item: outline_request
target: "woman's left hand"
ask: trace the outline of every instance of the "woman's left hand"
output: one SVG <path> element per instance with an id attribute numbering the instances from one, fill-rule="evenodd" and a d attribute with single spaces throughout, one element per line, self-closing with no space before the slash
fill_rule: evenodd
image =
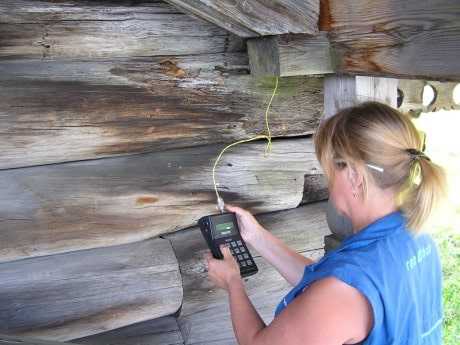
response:
<path id="1" fill-rule="evenodd" d="M 224 289 L 228 291 L 229 287 L 231 281 L 237 279 L 241 279 L 239 266 L 238 264 L 232 255 L 229 248 L 221 244 L 220 249 L 224 257 L 222 260 L 213 258 L 211 252 L 207 253 L 206 257 L 208 268 L 208 276 L 211 281 L 218 287 Z"/>

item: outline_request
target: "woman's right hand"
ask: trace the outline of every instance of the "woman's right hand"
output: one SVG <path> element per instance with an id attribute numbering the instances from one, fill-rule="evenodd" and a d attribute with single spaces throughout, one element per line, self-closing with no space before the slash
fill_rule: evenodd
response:
<path id="1" fill-rule="evenodd" d="M 244 241 L 254 246 L 263 234 L 265 230 L 250 212 L 242 208 L 229 204 L 225 204 L 225 209 L 236 214 L 236 216 L 241 235 Z"/>

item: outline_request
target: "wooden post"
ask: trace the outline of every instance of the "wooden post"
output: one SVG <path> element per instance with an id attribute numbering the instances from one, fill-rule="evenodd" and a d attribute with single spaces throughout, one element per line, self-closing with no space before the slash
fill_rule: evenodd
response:
<path id="1" fill-rule="evenodd" d="M 389 78 L 361 76 L 347 76 L 333 75 L 325 78 L 324 85 L 324 119 L 332 116 L 340 109 L 354 105 L 360 102 L 376 100 L 385 103 L 393 107 L 397 106 L 397 87 L 398 83 L 397 79 Z"/>

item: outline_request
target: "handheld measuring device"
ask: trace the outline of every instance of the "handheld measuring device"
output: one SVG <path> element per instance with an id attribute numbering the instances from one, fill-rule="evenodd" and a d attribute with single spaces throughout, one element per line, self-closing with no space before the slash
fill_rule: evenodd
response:
<path id="1" fill-rule="evenodd" d="M 240 273 L 243 278 L 254 274 L 258 272 L 258 269 L 246 245 L 241 236 L 238 226 L 237 220 L 234 213 L 223 213 L 221 214 L 205 216 L 199 219 L 198 224 L 205 239 L 211 251 L 214 258 L 219 259 L 223 259 L 223 255 L 220 250 L 219 246 L 223 244 L 228 246 L 232 254 L 238 263 L 240 268 Z"/>

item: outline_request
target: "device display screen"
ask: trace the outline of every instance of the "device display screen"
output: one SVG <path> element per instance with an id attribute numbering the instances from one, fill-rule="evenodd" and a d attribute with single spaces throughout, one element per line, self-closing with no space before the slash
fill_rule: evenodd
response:
<path id="1" fill-rule="evenodd" d="M 236 234 L 236 230 L 233 222 L 231 221 L 229 222 L 219 223 L 215 224 L 213 231 L 213 238 L 215 239 L 228 236 L 235 234 Z"/>

